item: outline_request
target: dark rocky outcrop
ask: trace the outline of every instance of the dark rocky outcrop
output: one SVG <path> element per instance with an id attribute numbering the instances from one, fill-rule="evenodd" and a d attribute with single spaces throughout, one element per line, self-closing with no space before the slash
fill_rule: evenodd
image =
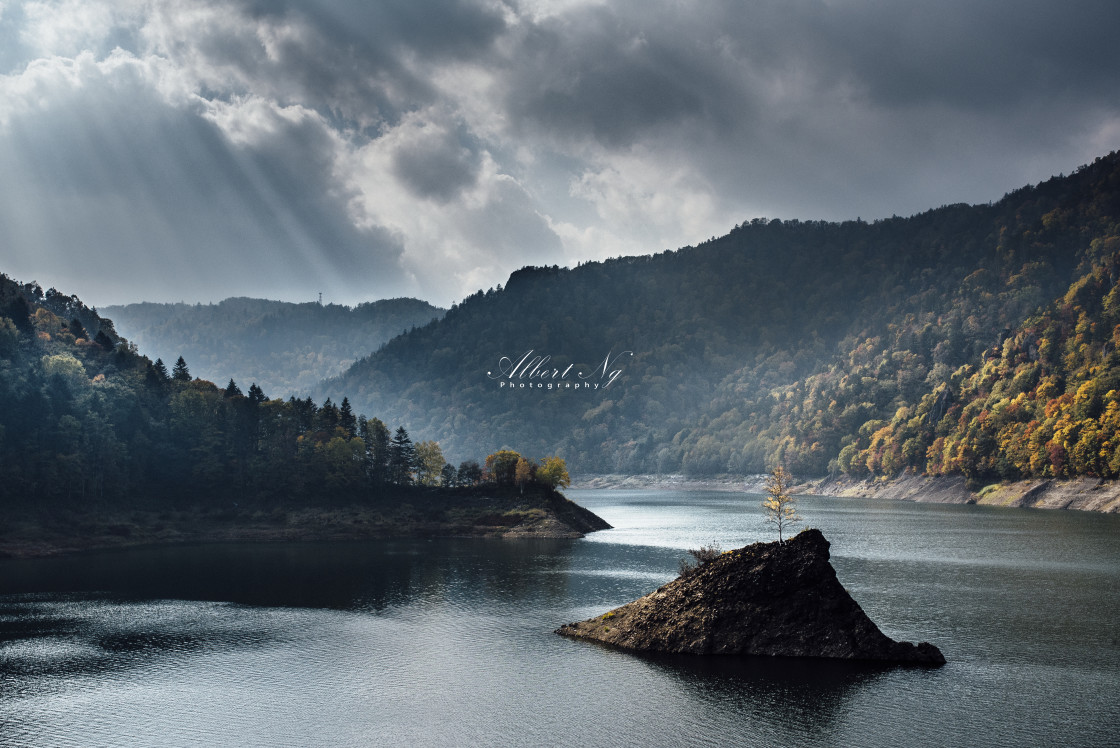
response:
<path id="1" fill-rule="evenodd" d="M 839 582 L 829 559 L 829 543 L 819 530 L 806 530 L 784 543 L 758 543 L 726 553 L 644 597 L 595 618 L 562 626 L 556 633 L 573 637 L 594 640 L 637 651 L 700 654 L 738 654 L 856 659 L 940 665 L 946 661 L 935 645 L 893 641 L 881 632 Z"/>

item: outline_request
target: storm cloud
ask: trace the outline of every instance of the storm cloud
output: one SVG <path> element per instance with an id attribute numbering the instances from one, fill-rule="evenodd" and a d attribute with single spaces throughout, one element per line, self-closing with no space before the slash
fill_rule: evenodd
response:
<path id="1" fill-rule="evenodd" d="M 0 224 L 6 228 L 2 272 L 61 288 L 99 305 L 139 300 L 215 300 L 233 294 L 349 302 L 411 294 L 444 304 L 500 282 L 516 267 L 658 251 L 698 242 L 753 217 L 847 219 L 905 215 L 950 202 L 986 202 L 1120 147 L 1120 60 L 1110 36 L 1120 25 L 1120 5 L 1104 0 L 909 3 L 898 0 L 617 1 L 535 0 L 323 1 L 63 0 L 0 3 Z"/>

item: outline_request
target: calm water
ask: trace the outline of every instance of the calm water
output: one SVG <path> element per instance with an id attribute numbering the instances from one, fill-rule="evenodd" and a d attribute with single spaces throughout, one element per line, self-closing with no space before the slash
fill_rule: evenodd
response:
<path id="1" fill-rule="evenodd" d="M 30 561 L 0 561 L 0 746 L 323 746 L 411 745 L 730 746 L 1104 746 L 1120 742 L 1120 516 L 813 498 L 802 500 L 802 515 L 832 541 L 833 561 L 841 580 L 884 631 L 897 638 L 934 641 L 950 660 L 941 670 L 888 669 L 822 661 L 640 657 L 553 635 L 558 624 L 589 617 L 648 592 L 673 577 L 686 548 L 717 540 L 725 549 L 767 538 L 754 497 L 723 493 L 571 491 L 571 495 L 617 527 L 578 541 L 468 541 L 219 546 L 145 549 Z"/>

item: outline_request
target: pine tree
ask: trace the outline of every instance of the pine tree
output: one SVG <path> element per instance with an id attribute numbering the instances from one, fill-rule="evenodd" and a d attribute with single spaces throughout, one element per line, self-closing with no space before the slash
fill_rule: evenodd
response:
<path id="1" fill-rule="evenodd" d="M 389 459 L 391 443 L 388 429 L 380 419 L 375 418 L 367 420 L 361 416 L 358 423 L 359 433 L 365 445 L 366 451 L 365 458 L 367 475 L 373 484 L 378 485 L 389 481 Z"/>
<path id="2" fill-rule="evenodd" d="M 349 437 L 354 437 L 356 433 L 356 418 L 353 413 L 352 407 L 347 397 L 344 396 L 338 411 L 338 425 L 344 429 Z"/>
<path id="3" fill-rule="evenodd" d="M 416 450 L 406 430 L 401 426 L 397 430 L 390 443 L 389 456 L 389 477 L 391 482 L 400 485 L 411 485 L 413 481 L 413 471 L 416 461 Z"/>
<path id="4" fill-rule="evenodd" d="M 317 418 L 318 422 L 318 427 L 322 430 L 329 432 L 333 431 L 335 427 L 339 425 L 339 410 L 328 397 L 319 410 Z"/>
<path id="5" fill-rule="evenodd" d="M 111 338 L 102 330 L 99 330 L 94 340 L 100 346 L 107 351 L 111 351 L 115 348 L 115 344 Z"/>
<path id="6" fill-rule="evenodd" d="M 224 391 L 224 398 L 239 397 L 244 395 L 233 379 L 231 378 L 227 386 Z"/>
<path id="7" fill-rule="evenodd" d="M 248 391 L 248 399 L 251 405 L 257 406 L 266 401 L 267 398 L 262 389 L 254 382 L 250 387 Z"/>
<path id="8" fill-rule="evenodd" d="M 166 367 L 161 358 L 157 358 L 152 368 L 162 382 L 167 382 L 170 378 Z"/>
<path id="9" fill-rule="evenodd" d="M 188 367 L 183 357 L 179 356 L 172 370 L 171 377 L 172 380 L 180 382 L 187 382 L 191 381 L 191 378 Z"/>
<path id="10" fill-rule="evenodd" d="M 457 484 L 457 472 L 454 466 L 449 463 L 445 463 L 441 469 L 440 480 L 440 484 L 444 487 L 455 487 Z"/>

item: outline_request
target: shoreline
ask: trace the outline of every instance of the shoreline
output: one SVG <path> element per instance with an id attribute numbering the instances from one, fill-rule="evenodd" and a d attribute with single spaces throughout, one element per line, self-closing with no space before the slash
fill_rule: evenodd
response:
<path id="1" fill-rule="evenodd" d="M 904 475 L 892 479 L 818 478 L 800 480 L 792 489 L 792 493 L 836 497 L 886 499 L 934 503 L 969 504 L 1023 508 L 1060 509 L 1106 513 L 1120 513 L 1120 482 L 1090 478 L 1026 480 L 988 485 L 975 492 L 969 489 L 963 477 Z M 701 490 L 764 493 L 766 475 L 737 476 L 725 475 L 708 478 L 689 478 L 681 474 L 645 475 L 583 475 L 573 479 L 571 489 L 627 490 Z"/>
<path id="2" fill-rule="evenodd" d="M 138 509 L 73 512 L 6 517 L 0 525 L 0 558 L 29 559 L 132 547 L 243 542 L 351 541 L 402 538 L 441 538 L 574 539 L 610 525 L 592 513 L 558 494 L 562 501 L 549 497 L 542 503 L 488 499 L 483 505 L 433 508 L 414 505 L 354 504 L 326 507 L 226 510 L 193 508 L 157 511 Z"/>

